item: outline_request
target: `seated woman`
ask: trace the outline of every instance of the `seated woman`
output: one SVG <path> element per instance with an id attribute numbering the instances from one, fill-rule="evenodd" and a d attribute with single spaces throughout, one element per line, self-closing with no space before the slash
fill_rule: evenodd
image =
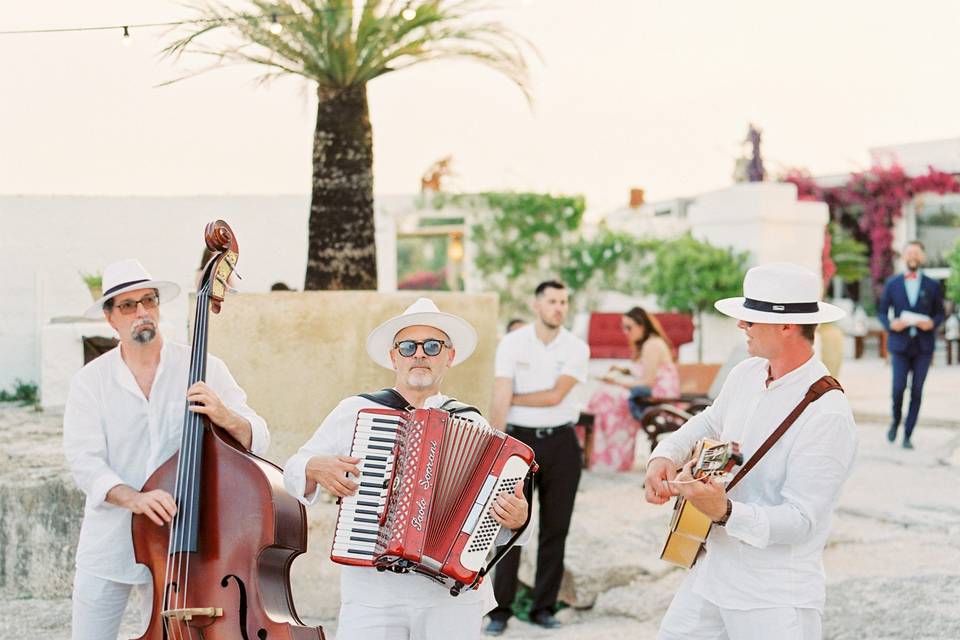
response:
<path id="1" fill-rule="evenodd" d="M 632 347 L 632 359 L 623 366 L 612 366 L 588 403 L 587 410 L 594 415 L 593 445 L 589 463 L 591 470 L 628 471 L 633 467 L 635 437 L 640 424 L 630 411 L 630 396 L 651 396 L 655 398 L 679 397 L 679 381 L 677 369 L 673 359 L 669 340 L 655 318 L 639 307 L 633 307 L 622 318 L 622 328 Z"/>

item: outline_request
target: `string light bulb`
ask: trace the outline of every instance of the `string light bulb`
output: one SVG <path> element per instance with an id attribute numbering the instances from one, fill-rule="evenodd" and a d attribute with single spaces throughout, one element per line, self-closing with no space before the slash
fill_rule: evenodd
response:
<path id="1" fill-rule="evenodd" d="M 123 30 L 122 37 L 121 41 L 122 45 L 126 47 L 130 45 L 132 41 L 132 39 L 130 35 L 128 26 L 123 26 Z"/>
<path id="2" fill-rule="evenodd" d="M 272 34 L 276 35 L 280 34 L 283 28 L 281 23 L 278 20 L 277 14 L 273 13 L 271 16 L 271 23 L 269 26 L 269 30 Z"/>
<path id="3" fill-rule="evenodd" d="M 403 9 L 401 13 L 401 17 L 406 20 L 409 21 L 413 20 L 416 16 L 416 10 L 412 8 L 408 7 Z"/>

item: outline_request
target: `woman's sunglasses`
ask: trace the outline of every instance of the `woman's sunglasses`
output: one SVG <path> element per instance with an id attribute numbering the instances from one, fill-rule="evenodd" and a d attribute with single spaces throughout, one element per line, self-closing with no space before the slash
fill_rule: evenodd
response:
<path id="1" fill-rule="evenodd" d="M 449 348 L 450 346 L 443 341 L 435 339 L 430 339 L 422 341 L 405 340 L 395 343 L 395 347 L 400 355 L 404 357 L 411 357 L 416 354 L 418 346 L 422 346 L 424 354 L 428 356 L 437 356 L 445 346 Z"/>

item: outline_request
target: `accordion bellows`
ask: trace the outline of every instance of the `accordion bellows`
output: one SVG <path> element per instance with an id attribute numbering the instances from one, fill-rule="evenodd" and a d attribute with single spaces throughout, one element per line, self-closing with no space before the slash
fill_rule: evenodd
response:
<path id="1" fill-rule="evenodd" d="M 342 499 L 330 559 L 341 564 L 372 566 L 402 572 L 415 571 L 445 584 L 455 596 L 462 589 L 476 587 L 483 575 L 485 561 L 502 527 L 491 515 L 492 500 L 502 492 L 512 492 L 534 464 L 533 452 L 527 445 L 483 423 L 460 417 L 439 409 L 419 409 L 408 412 L 388 409 L 360 410 L 350 455 L 360 458 L 360 488 L 355 495 Z"/>

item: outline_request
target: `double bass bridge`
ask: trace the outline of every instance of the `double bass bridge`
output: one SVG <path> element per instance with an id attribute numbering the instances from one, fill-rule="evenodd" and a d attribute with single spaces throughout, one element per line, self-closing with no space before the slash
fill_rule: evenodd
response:
<path id="1" fill-rule="evenodd" d="M 214 607 L 195 607 L 189 608 L 170 609 L 163 611 L 161 615 L 166 619 L 179 622 L 186 622 L 193 623 L 189 626 L 207 626 L 212 623 L 214 618 L 222 617 L 223 613 L 222 608 Z M 201 618 L 195 623 L 194 618 Z M 207 622 L 205 624 L 198 624 L 198 622 Z"/>

